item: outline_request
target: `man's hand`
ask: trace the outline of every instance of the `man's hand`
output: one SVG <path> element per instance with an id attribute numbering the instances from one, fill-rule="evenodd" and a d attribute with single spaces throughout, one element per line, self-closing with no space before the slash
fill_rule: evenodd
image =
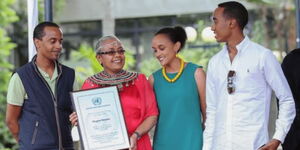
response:
<path id="1" fill-rule="evenodd" d="M 265 145 L 258 150 L 277 150 L 277 149 L 281 142 L 280 141 L 276 139 L 273 139 L 270 141 Z"/>
<path id="2" fill-rule="evenodd" d="M 22 107 L 20 106 L 9 104 L 7 104 L 6 115 L 6 123 L 9 129 L 16 141 L 17 143 L 19 140 L 19 136 L 18 138 L 19 132 L 19 125 L 18 121 L 21 114 Z"/>
<path id="3" fill-rule="evenodd" d="M 69 115 L 69 119 L 71 123 L 73 126 L 77 126 L 78 122 L 78 118 L 76 112 L 73 112 L 73 113 Z"/>

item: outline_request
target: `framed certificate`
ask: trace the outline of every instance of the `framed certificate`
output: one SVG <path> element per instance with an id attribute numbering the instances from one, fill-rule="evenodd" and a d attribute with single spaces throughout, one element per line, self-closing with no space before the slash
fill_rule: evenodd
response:
<path id="1" fill-rule="evenodd" d="M 78 126 L 80 138 L 82 145 L 84 150 L 109 150 L 126 149 L 130 147 L 129 140 L 124 119 L 119 97 L 116 85 L 111 87 L 92 89 L 88 90 L 71 92 L 72 102 L 78 117 Z"/>

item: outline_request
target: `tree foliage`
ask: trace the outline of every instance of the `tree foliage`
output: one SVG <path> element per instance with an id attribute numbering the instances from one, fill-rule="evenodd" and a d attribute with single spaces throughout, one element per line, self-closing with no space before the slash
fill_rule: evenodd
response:
<path id="1" fill-rule="evenodd" d="M 14 66 L 8 62 L 8 56 L 9 56 L 12 49 L 16 46 L 7 35 L 6 31 L 6 27 L 12 23 L 18 20 L 18 16 L 17 18 L 15 11 L 12 9 L 12 5 L 13 5 L 15 1 L 13 0 L 1 0 L 0 3 L 0 72 L 1 70 L 0 79 L 0 132 L 0 149 L 5 149 L 14 148 L 15 142 L 8 130 L 4 122 L 5 117 L 6 103 L 6 95 L 8 83 L 11 75 L 11 70 Z"/>
<path id="2" fill-rule="evenodd" d="M 296 36 L 295 15 L 295 6 L 293 0 L 248 0 L 246 1 L 253 3 L 256 8 L 254 12 L 255 16 L 254 15 L 255 20 L 252 25 L 251 34 L 252 39 L 257 42 L 273 50 L 276 50 L 280 52 L 280 59 L 282 59 L 284 55 L 283 52 L 287 53 L 296 46 L 295 43 Z"/>

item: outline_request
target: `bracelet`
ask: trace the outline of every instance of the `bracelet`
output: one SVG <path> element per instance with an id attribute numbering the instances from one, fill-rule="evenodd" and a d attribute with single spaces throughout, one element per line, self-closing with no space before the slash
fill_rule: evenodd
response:
<path id="1" fill-rule="evenodd" d="M 140 139 L 141 137 L 140 132 L 139 134 L 136 130 L 133 134 L 136 134 L 137 135 L 137 139 Z"/>

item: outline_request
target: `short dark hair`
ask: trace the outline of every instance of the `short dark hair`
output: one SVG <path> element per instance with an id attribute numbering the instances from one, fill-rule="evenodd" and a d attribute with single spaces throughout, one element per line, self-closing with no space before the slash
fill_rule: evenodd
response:
<path id="1" fill-rule="evenodd" d="M 157 33 L 156 31 L 155 35 L 162 34 L 168 35 L 167 36 L 173 43 L 180 42 L 181 45 L 178 51 L 179 52 L 184 46 L 187 39 L 187 36 L 185 30 L 184 31 L 183 27 L 179 26 L 174 26 L 176 27 L 167 27 L 160 29 Z"/>
<path id="2" fill-rule="evenodd" d="M 248 21 L 248 12 L 246 8 L 240 3 L 235 1 L 228 1 L 230 2 L 226 2 L 218 4 L 218 7 L 220 7 L 224 8 L 223 15 L 228 18 L 235 19 L 236 19 L 238 23 L 240 28 L 243 29 L 247 25 Z"/>
<path id="3" fill-rule="evenodd" d="M 60 28 L 59 25 L 55 24 L 57 23 L 51 22 L 43 22 L 39 23 L 34 29 L 33 36 L 34 39 L 38 39 L 41 40 L 45 34 L 44 32 L 44 28 L 47 27 L 55 27 Z"/>

